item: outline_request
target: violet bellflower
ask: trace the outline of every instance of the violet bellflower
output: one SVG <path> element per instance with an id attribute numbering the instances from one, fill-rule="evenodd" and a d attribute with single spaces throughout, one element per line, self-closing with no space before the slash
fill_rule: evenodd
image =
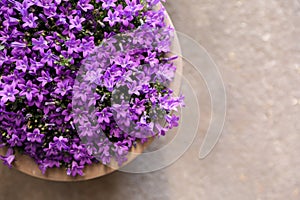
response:
<path id="1" fill-rule="evenodd" d="M 43 57 L 41 61 L 44 63 L 46 63 L 50 66 L 52 67 L 55 61 L 59 60 L 58 56 L 57 56 L 54 54 L 53 53 L 50 48 L 48 51 L 42 54 Z"/>
<path id="2" fill-rule="evenodd" d="M 116 5 L 117 0 L 96 0 L 96 3 L 102 2 L 102 8 L 105 9 L 114 8 Z"/>
<path id="3" fill-rule="evenodd" d="M 65 96 L 67 92 L 71 90 L 72 88 L 69 84 L 69 82 L 67 81 L 61 81 L 63 82 L 59 82 L 57 85 L 57 87 L 55 91 L 53 91 L 57 94 L 60 94 L 61 96 Z"/>
<path id="4" fill-rule="evenodd" d="M 42 69 L 40 68 L 44 67 L 44 64 L 39 61 L 33 60 L 35 59 L 30 59 L 30 62 L 29 69 L 28 69 L 30 73 L 34 73 L 35 74 L 37 70 Z"/>
<path id="5" fill-rule="evenodd" d="M 49 83 L 53 81 L 53 80 L 48 71 L 42 71 L 41 74 L 41 76 L 36 79 L 40 82 L 41 82 L 43 88 L 47 83 Z"/>
<path id="6" fill-rule="evenodd" d="M 8 101 L 14 102 L 16 100 L 16 96 L 14 96 L 20 92 L 16 89 L 16 84 L 14 82 L 10 85 L 5 85 L 4 90 L 1 90 L 0 92 L 1 102 L 2 100 L 5 104 Z"/>
<path id="7" fill-rule="evenodd" d="M 29 68 L 28 59 L 26 55 L 22 60 L 17 60 L 16 63 L 16 69 L 23 71 L 21 72 L 26 72 Z"/>
<path id="8" fill-rule="evenodd" d="M 28 132 L 30 133 L 27 133 L 27 140 L 31 142 L 34 142 L 41 143 L 44 137 L 44 134 L 41 134 L 39 129 L 35 128 L 37 129 L 34 129 L 32 133 Z"/>
<path id="9" fill-rule="evenodd" d="M 23 17 L 26 16 L 27 16 L 28 12 L 28 8 L 29 8 L 33 5 L 35 4 L 31 1 L 29 0 L 25 0 L 21 3 L 17 1 L 12 1 L 13 5 L 14 3 L 14 8 L 20 12 Z"/>
<path id="10" fill-rule="evenodd" d="M 72 54 L 73 52 L 77 52 L 77 53 L 81 51 L 81 48 L 80 50 L 79 46 L 81 42 L 79 39 L 76 40 L 75 36 L 72 34 L 69 40 L 66 41 L 65 44 L 68 49 L 68 54 Z"/>
<path id="11" fill-rule="evenodd" d="M 56 148 L 60 151 L 69 149 L 69 146 L 67 145 L 68 141 L 68 139 L 63 137 L 64 136 L 57 137 L 55 136 L 53 140 L 54 141 L 53 145 L 54 144 Z"/>
<path id="12" fill-rule="evenodd" d="M 14 133 L 11 135 L 11 136 L 10 140 L 9 138 L 7 142 L 9 143 L 11 147 L 20 146 L 22 145 L 22 142 L 20 137 Z"/>
<path id="13" fill-rule="evenodd" d="M 0 68 L 4 63 L 8 63 L 12 60 L 11 59 L 7 54 L 7 50 L 5 49 L 4 51 L 0 51 Z"/>
<path id="14" fill-rule="evenodd" d="M 33 15 L 35 14 L 31 13 L 27 16 L 25 16 L 22 18 L 25 23 L 21 26 L 25 27 L 23 28 L 27 27 L 31 28 L 35 28 L 37 27 L 37 23 L 36 22 L 38 19 L 39 18 Z"/>
<path id="15" fill-rule="evenodd" d="M 75 17 L 70 19 L 70 27 L 69 25 L 70 30 L 72 29 L 76 29 L 77 31 L 81 31 L 82 29 L 82 22 L 86 21 L 85 20 L 85 18 L 81 18 L 78 16 Z"/>
<path id="16" fill-rule="evenodd" d="M 91 37 L 87 38 L 83 38 L 81 43 L 80 46 L 81 49 L 83 53 L 83 57 L 87 57 L 89 54 L 89 53 L 93 51 L 95 47 L 94 42 L 94 37 Z"/>
<path id="17" fill-rule="evenodd" d="M 12 168 L 12 164 L 15 158 L 15 156 L 12 148 L 9 148 L 7 151 L 6 155 L 5 156 L 1 156 L 0 154 L 0 160 L 2 160 L 4 165 L 6 165 L 10 168 Z"/>
<path id="18" fill-rule="evenodd" d="M 103 109 L 100 113 L 99 111 L 96 115 L 98 116 L 98 122 L 101 123 L 106 122 L 104 123 L 109 123 L 110 121 L 110 117 L 114 116 L 113 115 L 111 112 L 110 113 L 106 107 L 105 109 Z"/>
<path id="19" fill-rule="evenodd" d="M 77 174 L 83 176 L 83 168 L 85 167 L 78 165 L 78 163 L 74 161 L 73 160 L 71 169 L 68 169 L 67 172 L 68 175 L 76 176 Z"/>
<path id="20" fill-rule="evenodd" d="M 138 0 L 125 0 L 125 1 L 127 5 L 124 10 L 126 12 L 128 12 L 126 13 L 130 15 L 134 15 L 134 16 L 138 14 L 138 12 L 142 10 L 143 9 L 143 5 L 140 4 L 136 1 Z"/>
<path id="21" fill-rule="evenodd" d="M 103 21 L 106 22 L 108 22 L 111 27 L 112 27 L 117 23 L 120 21 L 119 12 L 117 11 L 113 12 L 110 10 L 108 12 L 108 16 L 106 18 L 105 17 Z"/>
<path id="22" fill-rule="evenodd" d="M 91 4 L 89 4 L 90 2 L 90 0 L 79 0 L 79 1 L 77 5 L 77 6 L 83 10 L 85 12 L 87 12 L 89 10 L 93 10 L 94 8 L 95 7 Z"/>
<path id="23" fill-rule="evenodd" d="M 30 80 L 25 84 L 18 84 L 18 86 L 20 89 L 21 90 L 20 95 L 22 96 L 26 96 L 27 100 L 30 102 L 31 102 L 33 97 L 38 91 L 36 87 L 37 86 L 33 84 L 31 80 Z"/>
<path id="24" fill-rule="evenodd" d="M 38 51 L 42 54 L 45 53 L 43 52 L 49 48 L 49 45 L 48 47 L 47 42 L 42 35 L 41 37 L 40 35 L 39 39 L 32 38 L 32 42 L 33 48 L 32 48 L 33 50 Z"/>

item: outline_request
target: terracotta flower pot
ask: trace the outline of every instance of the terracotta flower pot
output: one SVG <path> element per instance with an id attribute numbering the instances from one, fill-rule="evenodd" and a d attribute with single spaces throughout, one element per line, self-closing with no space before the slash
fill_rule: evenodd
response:
<path id="1" fill-rule="evenodd" d="M 13 164 L 13 168 L 31 176 L 47 180 L 56 181 L 62 181 L 66 182 L 87 180 L 97 178 L 106 175 L 115 171 L 119 168 L 116 163 L 112 163 L 113 169 L 100 163 L 98 164 L 93 164 L 85 167 L 84 172 L 84 176 L 79 176 L 73 177 L 66 175 L 66 172 L 64 168 L 53 168 L 47 169 L 46 173 L 42 175 L 42 173 L 33 159 L 26 155 L 21 154 L 16 152 L 16 158 Z M 174 91 L 175 94 L 179 94 L 181 80 L 182 68 L 182 62 L 181 57 L 174 61 L 177 68 L 176 75 L 174 80 L 169 87 Z M 132 147 L 130 157 L 129 155 L 128 160 L 124 165 L 129 163 L 145 150 L 151 143 L 154 139 L 149 139 L 149 141 L 143 144 L 139 143 L 134 147 Z M 172 52 L 180 52 L 180 47 L 176 33 L 172 47 Z M 166 23 L 174 27 L 172 22 L 167 12 L 166 15 Z M 0 155 L 5 155 L 7 150 L 6 148 L 0 148 Z"/>

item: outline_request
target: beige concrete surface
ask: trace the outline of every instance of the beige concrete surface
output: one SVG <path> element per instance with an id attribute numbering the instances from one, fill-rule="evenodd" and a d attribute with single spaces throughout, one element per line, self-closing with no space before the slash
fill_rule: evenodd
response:
<path id="1" fill-rule="evenodd" d="M 212 153 L 204 160 L 198 160 L 199 148 L 208 125 L 209 114 L 208 96 L 203 83 L 199 83 L 199 90 L 197 94 L 201 99 L 200 103 L 202 119 L 198 136 L 189 150 L 172 166 L 156 172 L 145 174 L 129 174 L 117 172 L 99 179 L 80 183 L 56 183 L 39 180 L 9 169 L 0 165 L 0 200 L 65 200 L 70 199 L 74 200 L 127 199 L 137 200 L 142 199 L 219 200 L 279 200 L 300 199 L 300 125 L 299 121 L 300 101 L 300 3 L 296 0 L 174 0 L 168 2 L 166 6 L 178 31 L 185 33 L 196 39 L 209 53 L 219 67 L 223 77 L 227 91 L 228 100 L 227 117 L 222 137 Z M 186 76 L 194 76 L 187 69 Z"/>

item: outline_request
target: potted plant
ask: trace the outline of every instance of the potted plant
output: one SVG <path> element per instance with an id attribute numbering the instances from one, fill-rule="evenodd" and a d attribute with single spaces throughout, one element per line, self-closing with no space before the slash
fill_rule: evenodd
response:
<path id="1" fill-rule="evenodd" d="M 168 129 L 178 125 L 179 117 L 172 112 L 183 104 L 183 98 L 173 96 L 178 93 L 179 78 L 174 75 L 181 72 L 180 60 L 171 55 L 172 48 L 180 49 L 177 41 L 171 45 L 171 36 L 174 31 L 171 21 L 162 5 L 156 0 L 22 0 L 1 0 L 0 5 L 1 31 L 0 44 L 0 131 L 1 159 L 5 165 L 15 168 L 27 174 L 48 180 L 65 181 L 75 181 L 91 179 L 107 174 L 129 162 L 149 145 L 154 137 L 164 135 Z M 116 92 L 118 88 L 127 88 L 128 97 L 122 92 Z M 128 158 L 128 152 L 138 153 Z"/>

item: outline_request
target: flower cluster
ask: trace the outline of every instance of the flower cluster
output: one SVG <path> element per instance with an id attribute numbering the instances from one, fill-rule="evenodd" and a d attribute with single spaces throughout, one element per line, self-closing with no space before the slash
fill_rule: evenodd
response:
<path id="1" fill-rule="evenodd" d="M 114 158 L 121 166 L 126 160 L 126 155 L 137 141 L 145 142 L 148 137 L 165 134 L 167 130 L 177 126 L 179 118 L 173 112 L 183 104 L 183 97 L 173 97 L 168 85 L 174 77 L 176 69 L 172 61 L 175 57 L 166 57 L 170 50 L 172 30 L 165 22 L 165 12 L 163 7 L 157 5 L 160 0 L 21 0 L 0 0 L 0 146 L 8 147 L 8 153 L 0 158 L 6 165 L 11 166 L 15 158 L 14 152 L 18 151 L 30 156 L 36 161 L 43 173 L 49 168 L 60 167 L 66 168 L 66 173 L 72 176 L 83 175 L 84 166 L 99 162 L 109 164 Z"/>

